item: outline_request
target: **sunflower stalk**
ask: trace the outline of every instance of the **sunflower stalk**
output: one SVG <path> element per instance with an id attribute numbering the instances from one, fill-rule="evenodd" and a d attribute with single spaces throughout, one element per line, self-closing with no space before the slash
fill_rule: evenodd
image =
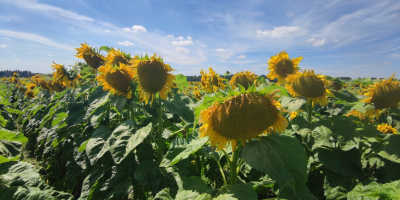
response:
<path id="1" fill-rule="evenodd" d="M 369 116 L 367 115 L 365 115 L 364 122 L 364 127 L 368 125 L 369 120 Z"/>
<path id="2" fill-rule="evenodd" d="M 237 183 L 238 169 L 237 171 L 238 164 L 238 160 L 241 149 L 241 147 L 240 142 L 239 144 L 235 151 L 233 151 L 232 156 L 232 158 L 230 160 L 230 179 L 229 181 L 231 186 L 236 185 Z"/>
<path id="3" fill-rule="evenodd" d="M 163 156 L 163 144 L 162 135 L 163 129 L 162 124 L 163 126 L 163 121 L 162 117 L 163 113 L 162 103 L 160 95 L 158 95 L 158 105 L 157 107 L 159 116 L 158 117 L 158 123 L 157 140 L 157 160 L 158 164 L 160 164 L 162 160 Z"/>
<path id="4" fill-rule="evenodd" d="M 228 185 L 227 184 L 226 178 L 222 167 L 219 161 L 214 157 L 211 158 L 216 161 L 219 167 L 220 172 L 222 176 L 224 182 L 224 186 Z"/>
<path id="5" fill-rule="evenodd" d="M 312 100 L 309 100 L 309 102 L 307 106 L 308 121 L 310 125 L 310 129 L 312 129 L 312 115 L 313 111 Z"/>

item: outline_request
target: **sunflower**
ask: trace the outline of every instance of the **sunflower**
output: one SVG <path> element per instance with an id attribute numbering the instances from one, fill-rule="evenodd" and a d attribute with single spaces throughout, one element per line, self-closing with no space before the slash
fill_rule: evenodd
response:
<path id="1" fill-rule="evenodd" d="M 56 91 L 55 87 L 54 86 L 53 81 L 49 81 L 48 83 L 47 81 L 47 85 L 50 91 L 51 92 Z"/>
<path id="2" fill-rule="evenodd" d="M 200 72 L 202 76 L 201 81 L 201 85 L 204 90 L 209 93 L 212 93 L 213 92 L 213 88 L 211 84 L 210 85 L 210 81 L 209 74 L 205 72 L 207 71 L 203 71 L 203 70 L 202 68 Z"/>
<path id="3" fill-rule="evenodd" d="M 33 92 L 34 91 L 29 90 L 28 89 L 25 93 L 26 96 L 31 99 L 34 98 L 35 98 L 35 96 Z"/>
<path id="4" fill-rule="evenodd" d="M 135 74 L 131 67 L 122 63 L 118 67 L 114 65 L 114 67 L 109 63 L 108 63 L 104 66 L 100 66 L 99 70 L 102 74 L 100 75 L 96 78 L 100 83 L 103 87 L 104 90 L 110 90 L 110 92 L 116 95 L 119 95 L 124 96 L 129 99 L 132 98 L 132 92 L 130 84 L 133 79 L 135 75 Z"/>
<path id="5" fill-rule="evenodd" d="M 267 64 L 269 65 L 268 70 L 270 70 L 269 75 L 268 73 L 267 78 L 273 80 L 277 78 L 278 80 L 278 84 L 284 85 L 286 81 L 286 77 L 290 74 L 296 74 L 299 70 L 300 69 L 298 65 L 303 58 L 302 57 L 302 56 L 297 58 L 291 59 L 289 59 L 289 55 L 284 51 L 281 52 L 277 54 L 278 55 L 273 56 L 269 59 Z"/>
<path id="6" fill-rule="evenodd" d="M 75 56 L 78 58 L 84 59 L 87 64 L 93 69 L 95 70 L 99 68 L 100 66 L 104 64 L 105 58 L 105 57 L 100 54 L 96 49 L 89 46 L 88 46 L 86 42 L 85 44 L 81 44 L 81 46 L 80 48 L 76 48 L 74 49 L 78 52 L 77 53 Z"/>
<path id="7" fill-rule="evenodd" d="M 59 83 L 54 81 L 50 81 L 49 84 L 51 84 L 51 85 L 54 89 L 54 90 L 58 92 L 62 92 L 66 87 L 63 85 Z"/>
<path id="8" fill-rule="evenodd" d="M 203 123 L 200 129 L 200 137 L 204 137 L 208 136 L 213 148 L 218 145 L 217 151 L 224 148 L 227 144 L 232 143 L 232 149 L 235 150 L 239 139 L 245 146 L 245 141 L 253 138 L 263 133 L 265 134 L 272 133 L 271 126 L 274 132 L 280 132 L 285 130 L 288 124 L 287 120 L 278 112 L 279 103 L 273 99 L 275 93 L 267 94 L 265 90 L 258 92 L 249 90 L 242 92 L 230 92 L 231 96 L 217 101 L 210 107 L 200 113 L 201 116 L 200 123 Z"/>
<path id="9" fill-rule="evenodd" d="M 397 134 L 397 129 L 386 123 L 387 124 L 379 125 L 378 124 L 377 130 L 379 130 L 381 132 L 387 134 L 385 133 Z"/>
<path id="10" fill-rule="evenodd" d="M 337 78 L 333 80 L 331 82 L 330 80 L 329 86 L 330 88 L 336 91 L 338 91 L 342 89 L 344 84 L 343 83 L 340 79 Z"/>
<path id="11" fill-rule="evenodd" d="M 19 78 L 18 74 L 14 72 L 13 75 L 13 77 L 18 78 Z"/>
<path id="12" fill-rule="evenodd" d="M 224 90 L 226 86 L 223 82 L 224 81 L 227 79 L 222 78 L 218 75 L 216 73 L 210 66 L 209 68 L 209 72 L 210 70 L 209 77 L 211 78 L 211 82 L 212 84 L 216 89 L 221 88 L 223 90 Z"/>
<path id="13" fill-rule="evenodd" d="M 40 78 L 38 82 L 39 82 L 39 84 L 43 89 L 51 91 L 49 87 L 48 86 L 47 82 L 44 80 L 46 79 Z"/>
<path id="14" fill-rule="evenodd" d="M 298 116 L 298 112 L 294 111 L 290 113 L 290 119 L 292 120 Z"/>
<path id="15" fill-rule="evenodd" d="M 140 96 L 140 102 L 145 101 L 146 105 L 150 99 L 150 103 L 153 103 L 154 95 L 158 92 L 161 99 L 167 100 L 167 93 L 170 91 L 172 87 L 176 88 L 177 86 L 172 82 L 175 80 L 175 76 L 169 72 L 174 71 L 169 64 L 165 64 L 160 56 L 156 57 L 156 53 L 150 58 L 147 54 L 144 58 L 137 55 L 130 61 L 133 65 L 133 69 L 138 79 L 139 84 L 138 89 Z"/>
<path id="16" fill-rule="evenodd" d="M 107 57 L 106 58 L 107 62 L 112 65 L 116 65 L 119 66 L 120 64 L 121 63 L 127 65 L 131 59 L 130 55 L 123 52 L 118 49 L 111 48 L 111 49 L 108 53 Z"/>
<path id="17" fill-rule="evenodd" d="M 202 96 L 199 90 L 194 90 L 193 94 L 194 94 L 196 99 L 199 100 L 201 100 Z"/>
<path id="18" fill-rule="evenodd" d="M 285 87 L 288 91 L 293 97 L 301 96 L 306 97 L 310 102 L 310 100 L 314 103 L 319 102 L 322 106 L 328 104 L 327 97 L 327 93 L 331 94 L 331 92 L 325 88 L 328 82 L 325 78 L 327 77 L 323 75 L 315 75 L 313 70 L 304 70 L 304 72 L 295 74 L 289 74 L 286 79 L 286 83 L 287 83 Z"/>
<path id="19" fill-rule="evenodd" d="M 229 82 L 232 88 L 235 89 L 238 84 L 242 85 L 246 90 L 247 90 L 250 85 L 254 84 L 254 82 L 257 78 L 258 77 L 254 74 L 256 73 L 252 73 L 249 71 L 242 72 L 244 71 L 234 74 L 234 75 Z"/>
<path id="20" fill-rule="evenodd" d="M 364 95 L 369 97 L 361 101 L 368 104 L 370 103 L 374 103 L 375 105 L 375 109 L 371 109 L 366 112 L 370 119 L 374 114 L 377 120 L 378 118 L 379 120 L 380 110 L 386 108 L 387 108 L 398 105 L 400 101 L 400 82 L 398 81 L 393 81 L 393 79 L 395 73 L 387 80 L 381 80 L 373 85 L 370 85 L 368 89 L 364 90 Z"/>
<path id="21" fill-rule="evenodd" d="M 27 85 L 27 87 L 29 90 L 33 90 L 36 86 L 35 84 L 29 83 L 31 84 Z"/>
<path id="22" fill-rule="evenodd" d="M 365 118 L 365 116 L 360 112 L 356 110 L 350 110 L 352 111 L 345 116 L 349 116 L 347 117 L 352 116 L 354 116 L 359 118 L 361 122 L 364 122 Z"/>
<path id="23" fill-rule="evenodd" d="M 67 71 L 64 66 L 65 65 L 58 64 L 53 62 L 55 64 L 51 65 L 54 71 L 55 70 L 56 70 L 53 74 L 54 81 L 60 84 L 65 86 L 69 86 L 70 84 L 70 82 L 67 75 Z"/>

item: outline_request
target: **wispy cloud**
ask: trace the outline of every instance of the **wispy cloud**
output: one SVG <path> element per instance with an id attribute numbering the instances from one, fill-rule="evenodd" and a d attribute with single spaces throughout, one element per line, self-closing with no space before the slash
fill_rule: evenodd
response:
<path id="1" fill-rule="evenodd" d="M 308 42 L 312 44 L 314 46 L 320 46 L 325 45 L 326 41 L 325 39 L 319 39 L 311 38 L 305 41 Z"/>
<path id="2" fill-rule="evenodd" d="M 256 35 L 257 33 L 257 37 L 261 37 L 278 38 L 285 38 L 296 37 L 304 35 L 308 33 L 308 31 L 304 29 L 299 26 L 282 26 L 278 27 L 274 27 L 274 29 L 272 30 L 268 30 L 260 31 L 262 30 L 257 30 Z"/>
<path id="3" fill-rule="evenodd" d="M 183 36 L 180 36 L 176 38 L 175 39 L 173 34 L 170 35 L 168 35 L 167 38 L 170 38 L 168 39 L 173 40 L 172 43 L 172 45 L 179 46 L 184 46 L 191 45 L 193 44 L 192 37 L 188 36 L 187 35 L 187 40 L 185 40 Z"/>
<path id="4" fill-rule="evenodd" d="M 1 43 L 0 48 L 7 48 L 7 45 L 2 44 Z"/>
<path id="5" fill-rule="evenodd" d="M 248 57 L 245 55 L 240 55 L 236 58 L 244 59 Z"/>
<path id="6" fill-rule="evenodd" d="M 123 46 L 127 46 L 130 47 L 134 46 L 134 43 L 127 41 L 123 41 L 125 42 L 118 42 L 116 43 Z"/>
<path id="7" fill-rule="evenodd" d="M 8 37 L 21 39 L 39 43 L 55 47 L 72 51 L 74 51 L 74 47 L 67 45 L 60 44 L 49 39 L 41 36 L 30 33 L 26 33 L 13 31 L 0 29 L 0 35 L 6 36 Z"/>
<path id="8" fill-rule="evenodd" d="M 182 47 L 177 47 L 175 50 L 177 53 L 185 55 L 189 54 L 190 50 L 187 49 Z"/>
<path id="9" fill-rule="evenodd" d="M 13 4 L 18 7 L 26 9 L 39 11 L 44 14 L 60 15 L 61 17 L 73 19 L 79 21 L 93 21 L 95 20 L 91 18 L 83 15 L 78 14 L 74 12 L 70 11 L 57 7 L 45 4 L 39 3 L 33 0 L 20 0 L 16 1 L 12 0 L 5 0 L 3 1 L 8 3 Z"/>
<path id="10" fill-rule="evenodd" d="M 13 14 L 7 13 L 8 14 L 4 14 L 0 15 L 0 22 L 6 22 L 17 21 L 21 21 L 21 18 L 18 16 Z"/>
<path id="11" fill-rule="evenodd" d="M 225 53 L 226 51 L 227 50 L 221 48 L 219 49 L 214 50 L 219 53 Z"/>

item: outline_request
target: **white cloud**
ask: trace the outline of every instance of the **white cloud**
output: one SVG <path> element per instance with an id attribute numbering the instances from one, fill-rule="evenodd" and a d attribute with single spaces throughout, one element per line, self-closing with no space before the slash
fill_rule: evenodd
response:
<path id="1" fill-rule="evenodd" d="M 286 14 L 286 16 L 290 18 L 294 16 L 294 13 L 287 11 Z"/>
<path id="2" fill-rule="evenodd" d="M 10 38 L 6 37 L 2 38 L 5 40 L 10 40 Z"/>
<path id="3" fill-rule="evenodd" d="M 396 58 L 400 58 L 400 53 L 394 53 L 390 55 L 389 56 L 389 57 Z"/>
<path id="4" fill-rule="evenodd" d="M 18 16 L 13 14 L 9 14 L 9 13 L 5 15 L 0 15 L 0 22 L 4 22 L 17 21 L 21 21 L 21 18 Z"/>
<path id="5" fill-rule="evenodd" d="M 73 30 L 74 29 L 76 28 L 74 27 L 68 27 Z"/>
<path id="6" fill-rule="evenodd" d="M 386 62 L 385 62 L 382 64 L 389 65 L 392 63 Z"/>
<path id="7" fill-rule="evenodd" d="M 236 58 L 239 58 L 244 59 L 248 57 L 245 55 L 240 55 Z"/>
<path id="8" fill-rule="evenodd" d="M 176 38 L 175 39 L 173 34 L 170 35 L 167 35 L 167 38 L 171 39 L 169 40 L 173 40 L 172 43 L 173 45 L 178 46 L 184 46 L 191 45 L 193 44 L 192 37 L 188 36 L 187 35 L 187 40 L 185 40 L 183 36 L 180 36 Z"/>
<path id="9" fill-rule="evenodd" d="M 320 46 L 325 45 L 326 41 L 325 39 L 320 39 L 320 40 L 313 38 L 306 40 L 306 42 L 312 43 L 313 46 Z"/>
<path id="10" fill-rule="evenodd" d="M 221 53 L 227 52 L 226 51 L 226 50 L 221 48 L 220 49 L 216 49 L 216 52 Z"/>
<path id="11" fill-rule="evenodd" d="M 0 48 L 7 48 L 7 45 L 2 45 L 4 44 L 0 45 Z"/>
<path id="12" fill-rule="evenodd" d="M 65 18 L 70 18 L 79 21 L 94 21 L 94 19 L 66 10 L 63 9 L 58 7 L 52 6 L 45 4 L 37 3 L 36 1 L 28 0 L 21 0 L 17 1 L 11 0 L 5 0 L 5 2 L 13 4 L 21 8 L 39 11 L 42 13 L 47 14 L 52 14 L 59 15 Z"/>
<path id="13" fill-rule="evenodd" d="M 107 32 L 107 33 L 111 32 L 110 29 L 107 29 L 103 32 Z"/>
<path id="14" fill-rule="evenodd" d="M 144 33 L 148 31 L 142 26 L 138 25 L 135 25 L 131 27 L 132 31 L 132 32 L 137 33 Z"/>
<path id="15" fill-rule="evenodd" d="M 73 46 L 65 45 L 60 44 L 53 41 L 47 38 L 37 35 L 29 33 L 18 32 L 0 29 L 0 35 L 2 35 L 14 38 L 22 39 L 26 40 L 43 44 L 55 47 L 72 51 L 74 51 L 75 48 Z"/>
<path id="16" fill-rule="evenodd" d="M 48 56 L 52 57 L 53 55 L 52 54 L 48 54 Z"/>
<path id="17" fill-rule="evenodd" d="M 130 32 L 132 30 L 129 28 L 123 28 L 121 29 L 125 32 Z"/>
<path id="18" fill-rule="evenodd" d="M 130 47 L 134 46 L 134 44 L 128 41 L 123 41 L 125 42 L 118 42 L 116 43 L 123 46 L 127 46 Z"/>
<path id="19" fill-rule="evenodd" d="M 308 31 L 304 29 L 299 26 L 282 26 L 280 27 L 274 27 L 274 29 L 272 30 L 263 30 L 265 31 L 258 30 L 256 31 L 257 35 L 257 37 L 261 37 L 278 38 L 283 38 L 296 37 L 304 35 L 308 33 Z"/>
<path id="20" fill-rule="evenodd" d="M 187 49 L 182 47 L 177 47 L 175 50 L 177 53 L 186 55 L 191 51 Z"/>
<path id="21" fill-rule="evenodd" d="M 339 40 L 335 38 L 334 39 L 333 37 L 332 42 L 337 43 L 339 42 Z"/>
<path id="22" fill-rule="evenodd" d="M 207 45 L 203 44 L 199 45 L 202 47 L 207 47 Z"/>

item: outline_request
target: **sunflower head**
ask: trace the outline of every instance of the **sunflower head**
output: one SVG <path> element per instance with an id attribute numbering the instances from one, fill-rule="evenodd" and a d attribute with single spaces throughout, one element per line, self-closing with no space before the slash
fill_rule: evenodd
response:
<path id="1" fill-rule="evenodd" d="M 252 73 L 249 71 L 242 72 L 244 71 L 234 74 L 234 75 L 229 82 L 232 88 L 235 89 L 238 84 L 242 85 L 246 90 L 250 87 L 249 86 L 253 85 L 254 82 L 257 78 L 258 77 L 254 74 L 256 73 Z"/>
<path id="2" fill-rule="evenodd" d="M 40 86 L 44 89 L 46 90 L 50 90 L 50 88 L 48 86 L 46 81 L 44 80 L 46 79 L 40 78 L 42 79 L 38 79 L 40 80 L 38 81 Z"/>
<path id="3" fill-rule="evenodd" d="M 112 93 L 116 95 L 121 95 L 127 97 L 128 99 L 132 98 L 131 82 L 134 78 L 135 74 L 131 67 L 122 63 L 121 63 L 118 68 L 115 64 L 114 66 L 109 63 L 108 62 L 105 66 L 101 66 L 98 70 L 102 73 L 96 78 L 98 80 L 103 87 L 104 90 L 108 90 Z"/>
<path id="4" fill-rule="evenodd" d="M 203 99 L 202 98 L 202 96 L 199 90 L 194 90 L 193 94 L 194 94 L 196 99 L 199 100 Z"/>
<path id="5" fill-rule="evenodd" d="M 14 77 L 13 76 L 12 81 L 16 84 L 18 84 L 19 83 L 19 79 Z"/>
<path id="6" fill-rule="evenodd" d="M 383 133 L 385 134 L 389 133 L 393 134 L 397 134 L 397 129 L 386 123 L 387 124 L 379 125 L 378 124 L 377 130 L 378 130 Z"/>
<path id="7" fill-rule="evenodd" d="M 218 150 L 224 148 L 226 144 L 232 142 L 232 148 L 235 149 L 238 141 L 241 140 L 244 146 L 246 140 L 249 140 L 263 133 L 271 132 L 271 126 L 274 132 L 280 132 L 285 130 L 288 122 L 278 111 L 278 107 L 280 104 L 273 99 L 274 94 L 267 94 L 263 91 L 257 92 L 254 90 L 250 90 L 243 92 L 237 92 L 231 91 L 229 97 L 219 99 L 210 107 L 200 113 L 201 116 L 200 123 L 203 123 L 200 129 L 201 137 L 208 136 L 214 148 L 218 143 Z"/>
<path id="8" fill-rule="evenodd" d="M 107 57 L 106 58 L 107 62 L 112 65 L 115 65 L 119 66 L 120 64 L 121 63 L 127 65 L 131 59 L 130 54 L 127 54 L 118 49 L 111 48 L 111 49 L 108 53 Z"/>
<path id="9" fill-rule="evenodd" d="M 290 119 L 292 120 L 298 116 L 298 112 L 294 111 L 290 113 Z"/>
<path id="10" fill-rule="evenodd" d="M 31 83 L 27 85 L 27 87 L 29 90 L 33 90 L 36 86 L 37 85 Z"/>
<path id="11" fill-rule="evenodd" d="M 14 72 L 13 75 L 13 77 L 18 78 L 19 78 L 18 74 Z"/>
<path id="12" fill-rule="evenodd" d="M 364 91 L 364 95 L 369 97 L 361 101 L 367 103 L 374 103 L 375 105 L 375 109 L 381 109 L 388 108 L 393 106 L 397 106 L 400 101 L 400 82 L 398 81 L 393 81 L 393 80 L 395 73 L 387 80 L 380 80 L 380 82 L 376 83 L 373 85 L 369 86 L 369 88 Z"/>
<path id="13" fill-rule="evenodd" d="M 201 81 L 201 85 L 204 90 L 209 93 L 212 93 L 213 91 L 213 87 L 211 82 L 210 84 L 210 76 L 205 70 L 204 72 L 202 68 L 200 72 L 202 76 Z"/>
<path id="14" fill-rule="evenodd" d="M 215 71 L 210 67 L 209 70 L 210 71 L 209 75 L 211 79 L 211 82 L 215 89 L 213 90 L 218 90 L 216 89 L 221 88 L 223 90 L 224 90 L 226 86 L 223 82 L 224 80 L 225 82 L 225 79 L 220 77 L 221 76 L 217 75 Z"/>
<path id="15" fill-rule="evenodd" d="M 26 89 L 22 87 L 18 87 L 17 85 L 18 90 L 23 93 L 27 92 L 26 91 Z"/>
<path id="16" fill-rule="evenodd" d="M 53 81 L 55 82 L 51 81 L 53 87 L 55 91 L 60 92 L 61 92 L 66 88 L 63 84 Z"/>
<path id="17" fill-rule="evenodd" d="M 85 44 L 81 44 L 81 46 L 80 48 L 76 48 L 77 54 L 75 55 L 77 58 L 81 58 L 85 60 L 85 61 L 91 68 L 96 70 L 97 69 L 102 65 L 104 64 L 105 58 L 105 57 L 101 55 L 99 51 L 96 50 L 96 49 L 89 46 L 88 46 L 86 42 Z"/>
<path id="18" fill-rule="evenodd" d="M 269 59 L 267 64 L 269 65 L 268 70 L 270 71 L 268 75 L 266 76 L 270 79 L 273 80 L 277 78 L 278 80 L 278 84 L 284 85 L 286 81 L 286 77 L 290 74 L 295 74 L 297 73 L 299 69 L 298 65 L 302 59 L 302 56 L 297 58 L 291 59 L 289 59 L 289 55 L 284 51 L 281 52 L 277 54 L 278 55 L 273 56 Z"/>
<path id="19" fill-rule="evenodd" d="M 25 93 L 26 96 L 31 99 L 34 98 L 35 98 L 35 96 L 32 90 L 27 90 Z"/>
<path id="20" fill-rule="evenodd" d="M 359 118 L 361 122 L 364 122 L 365 118 L 364 114 L 356 110 L 350 110 L 352 111 L 345 116 L 354 116 Z"/>
<path id="21" fill-rule="evenodd" d="M 140 101 L 145 101 L 147 105 L 148 101 L 152 102 L 156 93 L 159 92 L 160 97 L 165 100 L 167 99 L 167 94 L 171 89 L 173 87 L 177 87 L 173 84 L 173 80 L 175 80 L 175 76 L 169 72 L 174 71 L 169 65 L 164 63 L 160 55 L 158 58 L 156 52 L 151 58 L 147 54 L 143 57 L 136 55 L 134 59 L 132 60 L 134 72 L 136 73 L 138 79 L 139 85 L 138 89 L 140 96 Z"/>
<path id="22" fill-rule="evenodd" d="M 47 83 L 48 89 L 49 87 L 50 92 L 56 91 L 55 87 L 54 86 L 53 81 L 48 81 Z"/>
<path id="23" fill-rule="evenodd" d="M 304 70 L 304 72 L 296 74 L 290 74 L 286 79 L 287 83 L 285 87 L 291 95 L 295 97 L 300 96 L 306 97 L 308 100 L 312 100 L 314 102 L 318 102 L 323 105 L 325 105 L 328 103 L 326 94 L 331 92 L 325 88 L 328 82 L 323 75 L 315 75 L 313 70 Z"/>

